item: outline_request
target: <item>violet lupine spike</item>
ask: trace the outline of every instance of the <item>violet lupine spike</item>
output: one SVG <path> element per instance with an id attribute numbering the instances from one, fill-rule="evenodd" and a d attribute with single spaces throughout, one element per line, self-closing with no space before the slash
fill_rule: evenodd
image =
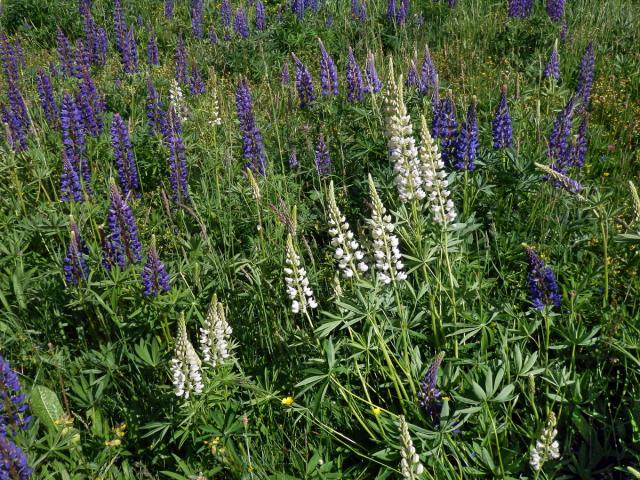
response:
<path id="1" fill-rule="evenodd" d="M 388 20 L 395 22 L 396 18 L 396 13 L 397 7 L 396 0 L 387 0 L 387 11 L 386 15 Z"/>
<path id="2" fill-rule="evenodd" d="M 127 46 L 126 36 L 128 30 L 127 26 L 122 9 L 121 0 L 114 0 L 114 27 L 116 42 L 116 48 L 123 56 Z"/>
<path id="3" fill-rule="evenodd" d="M 557 39 L 553 48 L 548 62 L 545 68 L 543 73 L 546 78 L 552 78 L 557 81 L 560 77 L 559 63 L 559 59 L 557 47 Z"/>
<path id="4" fill-rule="evenodd" d="M 248 38 L 249 34 L 248 21 L 246 12 L 244 8 L 240 7 L 236 11 L 234 18 L 234 32 L 239 36 L 244 39 Z"/>
<path id="5" fill-rule="evenodd" d="M 7 94 L 9 102 L 9 108 L 3 108 L 2 117 L 2 121 L 8 125 L 10 132 L 12 146 L 16 152 L 26 150 L 27 146 L 27 138 L 31 123 L 27 108 L 23 97 L 16 83 L 9 82 Z"/>
<path id="6" fill-rule="evenodd" d="M 81 202 L 84 200 L 80 178 L 77 166 L 68 156 L 67 151 L 63 149 L 62 151 L 63 161 L 63 169 L 60 181 L 60 189 L 61 193 L 60 198 L 62 202 L 72 202 L 70 201 Z"/>
<path id="7" fill-rule="evenodd" d="M 576 95 L 581 100 L 581 110 L 586 110 L 589 104 L 593 84 L 595 69 L 595 55 L 593 43 L 589 42 L 581 59 L 578 80 Z"/>
<path id="8" fill-rule="evenodd" d="M 373 53 L 369 52 L 367 58 L 365 69 L 366 76 L 367 82 L 367 86 L 365 91 L 371 93 L 377 93 L 383 88 L 383 84 L 378 75 L 375 65 L 375 61 Z"/>
<path id="9" fill-rule="evenodd" d="M 565 17 L 562 22 L 562 24 L 560 34 L 560 39 L 563 44 L 565 43 L 567 38 L 568 32 L 568 23 Z"/>
<path id="10" fill-rule="evenodd" d="M 501 89 L 501 97 L 492 122 L 493 144 L 493 149 L 507 148 L 512 146 L 513 140 L 512 123 L 507 98 L 507 86 L 503 85 Z"/>
<path id="11" fill-rule="evenodd" d="M 102 114 L 106 108 L 104 97 L 99 94 L 91 76 L 90 71 L 86 70 L 81 81 L 77 98 L 80 97 L 80 101 L 77 102 L 82 112 L 85 128 L 92 137 L 96 138 L 102 133 L 103 125 Z"/>
<path id="12" fill-rule="evenodd" d="M 420 93 L 425 96 L 429 94 L 429 91 L 437 87 L 437 72 L 428 46 L 426 45 L 421 69 L 420 82 Z"/>
<path id="13" fill-rule="evenodd" d="M 295 77 L 297 90 L 301 109 L 310 108 L 315 100 L 315 96 L 312 77 L 310 72 L 301 60 L 293 53 L 293 57 L 296 65 L 296 73 Z"/>
<path id="14" fill-rule="evenodd" d="M 542 311 L 546 305 L 552 305 L 556 307 L 560 307 L 561 301 L 561 296 L 557 282 L 554 274 L 550 267 L 546 266 L 544 262 L 538 255 L 532 247 L 525 247 L 528 260 L 529 274 L 528 281 L 531 306 Z"/>
<path id="15" fill-rule="evenodd" d="M 211 26 L 208 33 L 208 37 L 209 41 L 212 45 L 216 45 L 219 43 L 219 39 L 215 29 L 214 25 L 211 25 Z"/>
<path id="16" fill-rule="evenodd" d="M 400 25 L 404 25 L 405 24 L 409 14 L 409 0 L 400 0 L 400 4 L 396 12 L 396 23 Z"/>
<path id="17" fill-rule="evenodd" d="M 152 30 L 150 33 L 149 38 L 146 49 L 147 57 L 147 63 L 150 65 L 158 65 L 159 63 L 158 47 L 157 42 L 155 31 Z"/>
<path id="18" fill-rule="evenodd" d="M 73 162 L 75 170 L 79 173 L 80 178 L 83 184 L 83 189 L 88 195 L 92 195 L 91 182 L 91 174 L 88 161 L 85 154 L 86 150 L 84 124 L 81 112 L 73 98 L 69 93 L 64 92 L 60 108 L 60 114 L 63 142 L 67 157 Z"/>
<path id="19" fill-rule="evenodd" d="M 585 114 L 582 119 L 575 137 L 575 141 L 571 148 L 571 165 L 574 167 L 581 167 L 584 165 L 587 151 L 587 144 L 588 116 Z"/>
<path id="20" fill-rule="evenodd" d="M 280 78 L 281 76 L 281 84 L 284 85 L 288 85 L 290 81 L 289 61 L 285 61 L 285 63 L 282 68 Z"/>
<path id="21" fill-rule="evenodd" d="M 28 145 L 27 142 L 27 130 L 23 124 L 18 114 L 12 110 L 12 108 L 5 105 L 1 105 L 1 118 L 3 123 L 6 124 L 7 134 L 7 142 L 12 149 L 17 153 L 26 150 Z"/>
<path id="22" fill-rule="evenodd" d="M 125 73 L 129 74 L 133 74 L 138 72 L 138 63 L 137 46 L 134 33 L 133 27 L 131 27 L 126 34 L 125 40 L 124 51 L 122 56 L 122 60 Z"/>
<path id="23" fill-rule="evenodd" d="M 409 88 L 414 86 L 418 91 L 422 91 L 423 89 L 421 86 L 421 79 L 419 78 L 416 64 L 415 59 L 411 61 L 409 69 L 406 76 L 405 83 L 405 87 Z"/>
<path id="24" fill-rule="evenodd" d="M 8 361 L 0 355 L 0 438 L 8 439 L 15 436 L 20 431 L 26 429 L 31 420 L 31 416 L 27 414 L 28 405 L 26 394 L 22 390 L 17 373 L 11 367 Z M 5 447 L 0 444 L 0 475 L 2 472 L 1 468 L 4 466 L 2 455 L 7 454 L 1 450 Z M 19 477 L 4 477 L 12 480 Z"/>
<path id="25" fill-rule="evenodd" d="M 338 96 L 338 77 L 337 68 L 333 59 L 326 49 L 322 41 L 319 38 L 320 52 L 320 72 L 321 92 L 323 96 L 330 95 Z"/>
<path id="26" fill-rule="evenodd" d="M 358 21 L 362 23 L 366 22 L 367 16 L 366 6 L 363 0 L 351 0 L 351 16 Z"/>
<path id="27" fill-rule="evenodd" d="M 77 234 L 77 230 L 71 229 L 70 232 L 70 240 L 63 266 L 66 286 L 76 286 L 83 282 L 87 279 L 89 272 L 89 268 L 84 257 L 85 257 L 81 244 L 82 240 Z"/>
<path id="28" fill-rule="evenodd" d="M 477 101 L 475 95 L 468 108 L 465 122 L 463 123 L 456 141 L 455 159 L 454 167 L 459 170 L 475 170 L 475 165 L 474 163 L 477 156 L 477 151 L 479 144 L 479 137 L 477 115 Z"/>
<path id="29" fill-rule="evenodd" d="M 85 48 L 90 56 L 90 62 L 94 63 L 96 59 L 95 52 L 96 52 L 97 34 L 97 27 L 89 9 L 85 9 L 81 14 L 83 18 L 83 28 L 84 38 L 83 40 Z"/>
<path id="30" fill-rule="evenodd" d="M 81 39 L 77 39 L 75 49 L 75 76 L 77 79 L 81 79 L 84 72 L 90 69 L 90 64 L 91 60 L 88 51 L 86 50 L 84 42 Z"/>
<path id="31" fill-rule="evenodd" d="M 174 57 L 175 63 L 175 78 L 177 82 L 181 85 L 185 85 L 187 82 L 187 63 L 186 59 L 187 55 L 183 37 L 180 35 L 178 38 L 177 44 Z"/>
<path id="32" fill-rule="evenodd" d="M 156 243 L 154 235 L 147 257 L 147 261 L 141 274 L 144 295 L 149 296 L 156 297 L 161 293 L 170 291 L 170 280 L 164 264 L 160 259 L 156 249 Z"/>
<path id="33" fill-rule="evenodd" d="M 441 158 L 448 167 L 454 158 L 456 149 L 456 140 L 458 133 L 458 125 L 456 117 L 455 106 L 451 90 L 449 90 L 446 97 L 440 101 L 440 105 L 434 115 L 432 126 L 432 137 L 440 139 L 441 149 Z"/>
<path id="34" fill-rule="evenodd" d="M 508 16 L 515 18 L 524 18 L 529 16 L 532 10 L 533 6 L 533 0 L 508 0 Z"/>
<path id="35" fill-rule="evenodd" d="M 554 123 L 553 129 L 548 142 L 548 157 L 552 160 L 551 168 L 556 171 L 565 174 L 571 166 L 570 150 L 569 141 L 571 134 L 575 103 L 575 97 L 572 96 L 563 109 L 558 114 Z"/>
<path id="36" fill-rule="evenodd" d="M 4 32 L 0 32 L 0 59 L 1 57 L 3 71 L 6 83 L 16 83 L 19 78 L 18 60 L 14 46 L 7 38 Z"/>
<path id="37" fill-rule="evenodd" d="M 108 42 L 107 33 L 104 28 L 99 28 L 97 32 L 96 53 L 96 57 L 95 64 L 104 66 L 106 63 L 108 51 Z"/>
<path id="38" fill-rule="evenodd" d="M 257 0 L 255 7 L 255 27 L 257 31 L 262 31 L 266 30 L 266 18 L 264 5 L 262 0 Z"/>
<path id="39" fill-rule="evenodd" d="M 54 78 L 59 76 L 60 74 L 60 72 L 56 66 L 54 61 L 50 59 L 48 68 L 49 72 L 49 75 Z"/>
<path id="40" fill-rule="evenodd" d="M 232 13 L 231 6 L 229 0 L 222 0 L 220 8 L 220 15 L 222 23 L 224 36 L 223 37 L 225 41 L 230 40 L 230 35 L 229 30 L 231 29 L 232 17 Z"/>
<path id="41" fill-rule="evenodd" d="M 113 117 L 111 129 L 111 140 L 118 177 L 124 196 L 127 197 L 130 195 L 138 196 L 139 182 L 138 175 L 131 142 L 128 129 L 120 114 L 115 113 Z"/>
<path id="42" fill-rule="evenodd" d="M 361 69 L 355 58 L 352 48 L 349 46 L 348 55 L 347 70 L 346 74 L 347 82 L 347 98 L 350 103 L 354 103 L 362 101 L 364 98 L 364 87 Z"/>
<path id="43" fill-rule="evenodd" d="M 0 434 L 0 478 L 15 480 L 28 480 L 33 472 L 33 468 L 29 467 L 27 457 L 24 451 L 19 447 L 10 439 Z"/>
<path id="44" fill-rule="evenodd" d="M 420 407 L 423 408 L 435 427 L 439 426 L 442 407 L 442 392 L 437 386 L 437 374 L 444 357 L 444 352 L 440 352 L 435 358 L 431 364 L 424 378 L 420 383 L 419 402 Z"/>
<path id="45" fill-rule="evenodd" d="M 319 139 L 318 139 L 315 151 L 315 163 L 317 172 L 319 176 L 324 176 L 328 175 L 332 173 L 332 165 L 328 148 L 325 142 L 323 135 L 320 135 Z"/>
<path id="46" fill-rule="evenodd" d="M 546 0 L 546 10 L 548 15 L 552 21 L 557 22 L 561 21 L 564 15 L 565 0 Z"/>
<path id="47" fill-rule="evenodd" d="M 242 146 L 243 156 L 246 162 L 245 167 L 263 176 L 266 176 L 266 163 L 264 147 L 261 133 L 256 124 L 253 109 L 253 100 L 248 86 L 244 80 L 240 80 L 236 89 L 236 108 L 242 136 Z"/>
<path id="48" fill-rule="evenodd" d="M 291 2 L 293 12 L 296 16 L 297 20 L 302 21 L 304 17 L 305 13 L 305 4 L 304 0 L 292 0 L 292 4 Z"/>
<path id="49" fill-rule="evenodd" d="M 164 12 L 165 18 L 169 19 L 173 19 L 174 7 L 174 0 L 165 0 L 164 5 Z"/>
<path id="50" fill-rule="evenodd" d="M 164 106 L 160 99 L 156 89 L 151 78 L 147 78 L 147 101 L 146 106 L 147 124 L 152 132 L 157 133 L 165 132 L 166 122 Z"/>
<path id="51" fill-rule="evenodd" d="M 63 76 L 68 77 L 74 76 L 75 70 L 73 52 L 69 40 L 62 31 L 58 27 L 57 34 L 57 49 Z"/>
<path id="52" fill-rule="evenodd" d="M 179 117 L 171 106 L 168 117 L 168 127 L 170 131 L 168 136 L 165 140 L 169 148 L 170 183 L 172 188 L 172 201 L 176 204 L 186 204 L 190 199 L 188 184 L 188 168 L 186 158 L 186 151 L 182 136 L 182 129 Z"/>
<path id="53" fill-rule="evenodd" d="M 189 86 L 191 95 L 200 95 L 205 93 L 205 84 L 195 64 L 193 64 L 191 69 L 191 73 L 189 79 Z"/>
<path id="54" fill-rule="evenodd" d="M 203 34 L 204 5 L 204 0 L 191 0 L 190 10 L 191 16 L 192 33 L 194 37 L 198 38 L 202 38 Z"/>
<path id="55" fill-rule="evenodd" d="M 110 187 L 111 197 L 111 201 L 107 216 L 107 224 L 110 232 L 108 237 L 110 252 L 114 261 L 120 268 L 124 268 L 128 264 L 133 264 L 138 262 L 142 257 L 142 250 L 138 235 L 138 229 L 135 218 L 126 198 L 122 196 L 117 186 L 112 182 Z"/>
<path id="56" fill-rule="evenodd" d="M 50 78 L 42 68 L 40 68 L 37 73 L 37 89 L 40 103 L 46 118 L 47 122 L 51 127 L 56 128 L 59 126 L 60 120 L 60 114 L 58 106 L 54 97 L 52 84 Z"/>

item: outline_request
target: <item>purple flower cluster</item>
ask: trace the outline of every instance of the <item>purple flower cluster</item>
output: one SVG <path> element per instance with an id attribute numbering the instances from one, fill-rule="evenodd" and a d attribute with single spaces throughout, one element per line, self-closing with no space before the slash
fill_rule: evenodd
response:
<path id="1" fill-rule="evenodd" d="M 559 307 L 561 303 L 561 296 L 557 282 L 554 274 L 550 267 L 546 266 L 543 261 L 531 247 L 526 247 L 526 252 L 528 259 L 529 274 L 528 279 L 530 297 L 530 301 L 533 307 L 537 309 L 542 309 L 547 305 L 552 305 Z"/>
<path id="2" fill-rule="evenodd" d="M 89 69 L 85 69 L 79 88 L 75 96 L 77 106 L 79 107 L 81 112 L 85 131 L 95 139 L 102 133 L 103 125 L 102 114 L 106 109 L 104 98 L 97 91 L 97 89 L 91 77 Z"/>
<path id="3" fill-rule="evenodd" d="M 255 7 L 255 27 L 257 31 L 262 31 L 266 30 L 266 18 L 264 5 L 262 0 L 257 0 Z"/>
<path id="4" fill-rule="evenodd" d="M 373 53 L 369 52 L 367 57 L 366 66 L 365 64 L 366 84 L 365 91 L 371 93 L 377 93 L 383 88 L 383 84 L 379 77 L 375 66 L 375 62 L 374 58 Z"/>
<path id="5" fill-rule="evenodd" d="M 2 63 L 3 72 L 7 83 L 14 83 L 18 81 L 19 77 L 19 68 L 20 60 L 18 52 L 19 41 L 12 42 L 8 40 L 4 32 L 0 32 L 0 59 Z"/>
<path id="6" fill-rule="evenodd" d="M 399 0 L 399 6 L 396 0 L 388 0 L 387 5 L 387 18 L 393 22 L 399 25 L 403 25 L 406 23 L 409 13 L 409 0 Z"/>
<path id="7" fill-rule="evenodd" d="M 494 149 L 507 148 L 512 146 L 513 141 L 512 122 L 508 104 L 507 101 L 507 88 L 504 84 L 501 89 L 501 97 L 492 122 L 493 144 Z"/>
<path id="8" fill-rule="evenodd" d="M 446 165 L 449 165 L 456 153 L 456 138 L 458 134 L 458 126 L 452 93 L 449 89 L 447 96 L 438 103 L 440 103 L 437 109 L 434 113 L 432 124 L 432 137 L 441 139 L 441 156 Z"/>
<path id="9" fill-rule="evenodd" d="M 122 191 L 125 196 L 136 195 L 139 188 L 139 181 L 131 142 L 128 129 L 120 114 L 115 113 L 113 117 L 111 129 L 111 136 L 114 158 Z"/>
<path id="10" fill-rule="evenodd" d="M 88 249 L 81 238 L 78 226 L 72 218 L 70 224 L 70 240 L 66 255 L 64 259 L 63 268 L 65 280 L 67 286 L 74 286 L 84 281 L 88 277 L 89 269 L 85 258 L 88 253 Z"/>
<path id="11" fill-rule="evenodd" d="M 292 0 L 291 5 L 292 12 L 294 13 L 297 19 L 301 21 L 304 17 L 305 11 L 305 1 L 303 0 Z"/>
<path id="12" fill-rule="evenodd" d="M 366 22 L 367 16 L 366 5 L 364 0 L 351 0 L 351 16 L 355 19 L 362 23 Z"/>
<path id="13" fill-rule="evenodd" d="M 557 45 L 554 45 L 553 49 L 550 56 L 549 60 L 545 68 L 543 73 L 546 78 L 553 78 L 558 81 L 560 77 L 559 62 L 559 58 L 557 49 Z"/>
<path id="14" fill-rule="evenodd" d="M 74 60 L 72 48 L 68 39 L 61 29 L 58 28 L 57 33 L 57 48 L 62 75 L 68 77 L 73 76 L 75 71 Z"/>
<path id="15" fill-rule="evenodd" d="M 2 122 L 6 124 L 7 132 L 7 141 L 11 147 L 16 152 L 27 150 L 27 136 L 31 124 L 26 105 L 17 84 L 9 81 L 7 94 L 8 98 L 8 105 L 1 105 L 1 116 Z"/>
<path id="16" fill-rule="evenodd" d="M 585 50 L 585 52 L 581 60 L 580 65 L 576 95 L 581 102 L 580 110 L 586 110 L 589 104 L 593 84 L 595 69 L 595 54 L 593 45 L 590 41 Z"/>
<path id="17" fill-rule="evenodd" d="M 442 407 L 442 392 L 437 386 L 437 375 L 445 354 L 441 351 L 435 358 L 431 364 L 424 378 L 420 383 L 420 390 L 418 394 L 420 407 L 423 408 L 435 427 L 439 426 Z"/>
<path id="18" fill-rule="evenodd" d="M 405 86 L 409 88 L 411 87 L 415 88 L 419 91 L 422 91 L 421 84 L 421 80 L 418 74 L 415 58 L 411 60 L 405 81 Z"/>
<path id="19" fill-rule="evenodd" d="M 575 167 L 582 167 L 585 161 L 587 150 L 587 139 L 588 117 L 585 113 L 578 128 L 574 143 L 571 150 L 571 165 Z"/>
<path id="20" fill-rule="evenodd" d="M 200 95 L 205 93 L 205 85 L 203 80 L 197 68 L 196 64 L 193 64 L 191 70 L 189 80 L 189 87 L 191 95 Z"/>
<path id="21" fill-rule="evenodd" d="M 160 260 L 156 248 L 155 236 L 149 249 L 146 263 L 141 274 L 142 283 L 144 288 L 143 293 L 148 296 L 157 297 L 159 293 L 170 291 L 170 286 L 169 277 L 164 264 Z"/>
<path id="22" fill-rule="evenodd" d="M 0 479 L 15 480 L 28 480 L 32 472 L 32 468 L 28 466 L 27 455 L 13 441 L 5 436 L 0 435 Z"/>
<path id="23" fill-rule="evenodd" d="M 474 162 L 476 158 L 479 144 L 479 136 L 477 116 L 476 97 L 474 96 L 467 110 L 466 120 L 462 125 L 458 136 L 456 140 L 455 158 L 454 167 L 459 170 L 473 170 L 475 167 Z"/>
<path id="24" fill-rule="evenodd" d="M 178 38 L 174 57 L 175 61 L 175 78 L 178 83 L 182 85 L 187 84 L 187 70 L 186 49 L 183 37 L 180 35 Z"/>
<path id="25" fill-rule="evenodd" d="M 575 97 L 572 96 L 556 118 L 548 143 L 548 156 L 552 162 L 551 168 L 560 173 L 565 174 L 571 166 L 571 151 L 569 141 L 571 135 L 573 118 L 575 108 Z"/>
<path id="26" fill-rule="evenodd" d="M 365 91 L 363 81 L 361 69 L 355 58 L 352 48 L 349 46 L 348 55 L 348 59 L 346 75 L 347 83 L 347 98 L 350 103 L 355 103 L 363 100 Z"/>
<path id="27" fill-rule="evenodd" d="M 109 235 L 103 238 L 103 264 L 108 271 L 115 265 L 124 268 L 127 264 L 132 264 L 138 262 L 142 257 L 137 225 L 131 208 L 128 203 L 127 198 L 123 197 L 115 183 L 111 183 L 111 203 L 107 215 L 107 225 L 109 229 Z"/>
<path id="28" fill-rule="evenodd" d="M 123 68 L 125 73 L 130 74 L 137 73 L 138 69 L 138 61 L 137 46 L 135 38 L 133 26 L 127 32 L 125 36 L 124 50 L 122 52 L 122 60 Z"/>
<path id="29" fill-rule="evenodd" d="M 338 95 L 338 77 L 337 68 L 333 59 L 326 49 L 322 41 L 319 39 L 320 51 L 320 74 L 321 92 L 323 96 L 330 95 Z"/>
<path id="30" fill-rule="evenodd" d="M 528 17 L 531 13 L 533 6 L 533 0 L 508 0 L 508 16 L 516 18 L 523 18 Z"/>
<path id="31" fill-rule="evenodd" d="M 150 65 L 158 65 L 159 63 L 158 47 L 157 42 L 155 31 L 151 30 L 149 37 L 146 50 L 147 54 L 147 63 Z"/>
<path id="32" fill-rule="evenodd" d="M 248 20 L 246 12 L 244 8 L 240 7 L 236 11 L 234 18 L 234 32 L 240 37 L 244 39 L 249 38 L 249 33 Z"/>
<path id="33" fill-rule="evenodd" d="M 218 36 L 216 32 L 214 24 L 213 26 L 212 24 L 209 30 L 208 35 L 209 42 L 213 45 L 217 45 L 219 41 Z"/>
<path id="34" fill-rule="evenodd" d="M 293 54 L 293 58 L 296 65 L 296 70 L 295 81 L 301 109 L 310 108 L 315 100 L 313 81 L 311 74 L 308 69 L 298 57 Z"/>
<path id="35" fill-rule="evenodd" d="M 565 0 L 546 0 L 546 10 L 548 15 L 552 21 L 557 22 L 561 21 L 564 14 Z"/>
<path id="36" fill-rule="evenodd" d="M 161 133 L 166 130 L 166 117 L 163 104 L 160 99 L 157 91 L 150 77 L 147 81 L 147 101 L 146 106 L 147 124 L 152 132 Z"/>
<path id="37" fill-rule="evenodd" d="M 192 33 L 194 37 L 198 38 L 202 38 L 203 34 L 204 7 L 204 0 L 191 0 L 190 9 L 191 17 Z"/>
<path id="38" fill-rule="evenodd" d="M 164 3 L 164 12 L 165 18 L 169 19 L 173 19 L 174 7 L 174 0 L 165 0 Z"/>
<path id="39" fill-rule="evenodd" d="M 281 70 L 281 84 L 284 85 L 288 85 L 290 81 L 290 77 L 289 62 L 287 61 L 286 60 Z"/>
<path id="40" fill-rule="evenodd" d="M 71 95 L 65 92 L 61 103 L 60 114 L 64 152 L 62 161 L 66 158 L 74 169 L 79 181 L 83 182 L 83 189 L 88 195 L 92 195 L 91 182 L 91 173 L 86 155 L 85 130 L 81 111 Z M 74 193 L 74 197 L 78 196 Z"/>
<path id="41" fill-rule="evenodd" d="M 317 171 L 320 176 L 325 176 L 331 174 L 332 170 L 332 166 L 328 148 L 325 142 L 323 135 L 320 135 L 319 139 L 318 139 L 315 151 L 315 163 Z"/>
<path id="42" fill-rule="evenodd" d="M 245 168 L 250 168 L 252 171 L 264 176 L 266 175 L 266 163 L 264 147 L 261 133 L 256 124 L 253 108 L 253 99 L 249 88 L 245 80 L 240 80 L 236 89 L 236 106 L 238 119 L 242 136 L 242 150 L 245 161 Z"/>
<path id="43" fill-rule="evenodd" d="M 421 65 L 420 92 L 423 95 L 428 95 L 430 91 L 437 89 L 438 83 L 438 75 L 428 47 L 427 45 L 425 49 L 422 66 Z"/>
<path id="44" fill-rule="evenodd" d="M 121 0 L 114 0 L 114 28 L 116 40 L 116 48 L 123 56 L 127 46 L 127 42 L 126 38 L 128 29 L 124 16 L 122 8 Z"/>
<path id="45" fill-rule="evenodd" d="M 182 136 L 182 129 L 179 117 L 171 106 L 168 117 L 168 135 L 165 136 L 165 141 L 169 149 L 170 182 L 172 189 L 172 199 L 175 204 L 183 204 L 188 202 L 190 198 L 188 186 L 188 169 L 186 159 L 186 151 Z"/>

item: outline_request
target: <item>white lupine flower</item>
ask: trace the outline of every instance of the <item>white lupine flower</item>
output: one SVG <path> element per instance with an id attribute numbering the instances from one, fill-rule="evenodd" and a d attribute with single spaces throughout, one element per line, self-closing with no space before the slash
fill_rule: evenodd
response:
<path id="1" fill-rule="evenodd" d="M 422 200 L 426 195 L 422 187 L 422 181 L 420 173 L 420 163 L 418 157 L 418 151 L 416 147 L 410 117 L 407 112 L 403 97 L 403 86 L 402 77 L 396 82 L 393 70 L 393 64 L 390 58 L 390 72 L 384 99 L 385 131 L 390 159 L 393 164 L 396 185 L 401 202 L 405 203 L 415 199 Z"/>
<path id="2" fill-rule="evenodd" d="M 184 314 L 182 314 L 178 323 L 178 332 L 176 340 L 175 354 L 171 364 L 172 380 L 176 395 L 188 399 L 191 392 L 198 394 L 202 393 L 204 385 L 202 381 L 201 366 L 201 361 L 189 339 L 187 334 Z"/>
<path id="3" fill-rule="evenodd" d="M 187 120 L 189 113 L 188 109 L 184 100 L 183 93 L 180 86 L 175 79 L 172 82 L 169 93 L 170 95 L 170 107 L 172 107 L 178 116 L 181 122 L 183 122 Z"/>
<path id="4" fill-rule="evenodd" d="M 217 88 L 214 86 L 212 89 L 212 102 L 210 114 L 211 114 L 211 118 L 209 121 L 210 124 L 216 126 L 222 124 L 222 119 L 220 114 L 220 110 L 218 97 Z"/>
<path id="5" fill-rule="evenodd" d="M 217 301 L 217 295 L 214 295 L 205 319 L 204 328 L 200 328 L 200 345 L 204 361 L 210 364 L 214 367 L 224 362 L 230 355 L 230 350 L 229 345 L 232 329 L 226 320 L 225 310 L 223 304 Z"/>
<path id="6" fill-rule="evenodd" d="M 403 270 L 404 266 L 401 259 L 401 254 L 399 250 L 399 240 L 393 233 L 395 227 L 390 216 L 387 212 L 377 192 L 370 173 L 368 179 L 373 208 L 372 215 L 368 222 L 372 239 L 373 250 L 373 254 L 375 261 L 375 267 L 378 273 L 378 278 L 385 284 L 391 283 L 394 279 L 399 280 L 405 280 L 408 276 Z"/>
<path id="7" fill-rule="evenodd" d="M 420 161 L 423 184 L 428 194 L 428 203 L 435 222 L 446 226 L 448 224 L 455 221 L 457 215 L 453 201 L 449 198 L 450 194 L 448 187 L 447 175 L 436 143 L 432 138 L 426 120 L 422 115 L 421 122 L 421 134 Z"/>
<path id="8" fill-rule="evenodd" d="M 287 294 L 292 302 L 291 307 L 292 313 L 308 313 L 308 309 L 315 309 L 318 305 L 314 297 L 313 290 L 310 288 L 306 270 L 300 266 L 300 258 L 295 250 L 291 234 L 289 234 L 287 239 L 286 264 L 284 268 L 286 288 Z"/>
<path id="9" fill-rule="evenodd" d="M 560 457 L 559 444 L 555 438 L 558 432 L 556 428 L 556 418 L 554 413 L 550 412 L 546 425 L 540 437 L 536 442 L 536 446 L 531 449 L 530 456 L 530 465 L 534 471 L 540 471 L 544 463 L 550 459 L 556 459 Z"/>
<path id="10" fill-rule="evenodd" d="M 331 244 L 335 249 L 334 257 L 338 262 L 338 266 L 344 278 L 351 278 L 354 276 L 358 277 L 358 272 L 366 272 L 369 268 L 359 244 L 350 228 L 349 224 L 338 208 L 335 198 L 333 182 L 332 180 L 329 186 L 328 197 L 329 207 L 328 205 L 329 223 L 330 227 L 329 232 L 332 237 Z"/>
<path id="11" fill-rule="evenodd" d="M 424 471 L 424 467 L 420 460 L 412 441 L 409 431 L 409 428 L 404 415 L 400 415 L 399 420 L 401 447 L 401 460 L 400 467 L 403 478 L 407 480 L 414 480 L 419 478 Z"/>

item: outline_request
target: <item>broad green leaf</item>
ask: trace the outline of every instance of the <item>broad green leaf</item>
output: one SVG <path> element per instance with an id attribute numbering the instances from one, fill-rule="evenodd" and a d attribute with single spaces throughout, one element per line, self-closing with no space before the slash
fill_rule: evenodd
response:
<path id="1" fill-rule="evenodd" d="M 55 392 L 46 387 L 39 385 L 37 385 L 32 388 L 30 400 L 32 410 L 36 417 L 51 430 L 58 430 L 62 427 L 56 424 L 56 420 L 63 416 L 65 412 Z"/>

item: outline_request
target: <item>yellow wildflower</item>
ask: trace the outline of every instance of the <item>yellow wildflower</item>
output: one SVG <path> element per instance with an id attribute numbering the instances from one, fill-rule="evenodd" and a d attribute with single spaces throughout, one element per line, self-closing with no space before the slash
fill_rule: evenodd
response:
<path id="1" fill-rule="evenodd" d="M 382 409 L 380 407 L 376 406 L 371 409 L 372 414 L 377 417 L 378 416 L 382 413 Z"/>
<path id="2" fill-rule="evenodd" d="M 281 404 L 285 406 L 291 406 L 294 402 L 294 397 L 290 396 L 287 396 L 281 400 Z"/>

